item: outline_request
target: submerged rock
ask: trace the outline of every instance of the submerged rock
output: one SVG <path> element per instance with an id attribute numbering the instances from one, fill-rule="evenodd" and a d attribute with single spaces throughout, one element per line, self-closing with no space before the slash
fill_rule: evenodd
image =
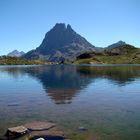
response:
<path id="1" fill-rule="evenodd" d="M 30 130 L 34 131 L 33 130 L 39 131 L 38 130 L 40 131 L 43 130 L 47 130 L 52 128 L 56 125 L 54 123 L 46 122 L 30 122 L 32 123 L 28 123 L 24 125 L 24 126 Z"/>
<path id="2" fill-rule="evenodd" d="M 82 126 L 81 125 L 78 129 L 81 131 L 87 131 L 88 129 Z"/>
<path id="3" fill-rule="evenodd" d="M 56 125 L 54 123 L 46 122 L 30 122 L 32 123 L 27 123 L 27 124 L 15 127 L 9 128 L 8 129 L 6 135 L 2 138 L 0 138 L 0 140 L 10 140 L 8 139 L 14 140 L 18 138 L 18 140 L 28 140 L 26 139 L 35 140 L 63 140 L 65 139 L 65 135 L 64 132 L 61 131 L 57 129 Z"/>

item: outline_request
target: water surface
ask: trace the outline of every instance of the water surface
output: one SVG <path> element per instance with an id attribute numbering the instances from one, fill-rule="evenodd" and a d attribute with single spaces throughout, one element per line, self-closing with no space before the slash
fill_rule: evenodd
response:
<path id="1" fill-rule="evenodd" d="M 40 121 L 52 121 L 58 124 L 60 128 L 66 131 L 73 140 L 91 140 L 95 139 L 104 140 L 140 140 L 140 65 L 49 65 L 47 66 L 0 66 L 0 134 L 3 135 L 7 128 L 10 127 L 23 124 L 27 122 L 39 120 Z M 88 130 L 83 132 L 78 129 L 80 127 L 84 127 Z"/>

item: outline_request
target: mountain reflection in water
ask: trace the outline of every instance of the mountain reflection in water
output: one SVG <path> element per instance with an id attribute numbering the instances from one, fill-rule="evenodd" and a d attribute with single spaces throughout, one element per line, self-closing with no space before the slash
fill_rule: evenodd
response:
<path id="1" fill-rule="evenodd" d="M 140 93 L 140 65 L 48 65 L 44 66 L 0 66 L 0 135 L 3 135 L 6 131 L 8 127 L 12 127 L 24 124 L 25 123 L 33 121 L 52 121 L 60 126 L 65 131 L 70 133 L 71 139 L 81 139 L 92 138 L 94 134 L 100 137 L 104 140 L 108 139 L 115 140 L 136 140 L 140 139 Z M 87 131 L 83 133 L 79 131 L 78 127 L 83 127 L 87 129 Z"/>
<path id="2" fill-rule="evenodd" d="M 35 78 L 41 82 L 46 93 L 51 99 L 55 101 L 56 104 L 68 104 L 72 102 L 73 97 L 75 97 L 78 92 L 79 91 L 87 87 L 90 83 L 99 78 L 107 79 L 113 82 L 119 86 L 122 86 L 130 83 L 134 81 L 140 77 L 140 67 L 138 66 L 89 66 L 91 65 L 86 66 L 80 65 L 82 66 L 70 65 L 49 65 L 45 66 L 30 66 L 24 67 L 20 66 L 10 67 L 2 67 L 0 68 L 0 72 L 6 72 L 16 78 L 20 75 L 24 75 L 27 74 L 32 77 Z"/>

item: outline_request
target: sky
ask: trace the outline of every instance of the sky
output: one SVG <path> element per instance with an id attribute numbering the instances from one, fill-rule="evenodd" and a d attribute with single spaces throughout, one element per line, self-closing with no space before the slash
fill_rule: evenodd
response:
<path id="1" fill-rule="evenodd" d="M 46 33 L 57 23 L 63 23 L 70 24 L 75 31 L 87 39 L 89 42 L 98 47 L 105 47 L 120 40 L 124 41 L 137 47 L 140 47 L 140 0 L 0 0 L 0 55 L 4 55 L 13 50 L 16 49 L 20 51 L 28 52 L 30 50 L 34 49 L 40 45 Z"/>

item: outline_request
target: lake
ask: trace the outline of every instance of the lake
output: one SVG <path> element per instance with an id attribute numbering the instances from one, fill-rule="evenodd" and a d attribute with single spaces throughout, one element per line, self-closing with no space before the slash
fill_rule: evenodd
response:
<path id="1" fill-rule="evenodd" d="M 7 128 L 23 124 L 32 121 L 52 121 L 58 124 L 59 127 L 67 133 L 71 140 L 139 140 L 140 138 L 140 65 L 47 65 L 45 66 L 0 66 L 0 135 L 4 134 Z M 88 129 L 85 131 L 79 131 L 80 126 Z"/>

